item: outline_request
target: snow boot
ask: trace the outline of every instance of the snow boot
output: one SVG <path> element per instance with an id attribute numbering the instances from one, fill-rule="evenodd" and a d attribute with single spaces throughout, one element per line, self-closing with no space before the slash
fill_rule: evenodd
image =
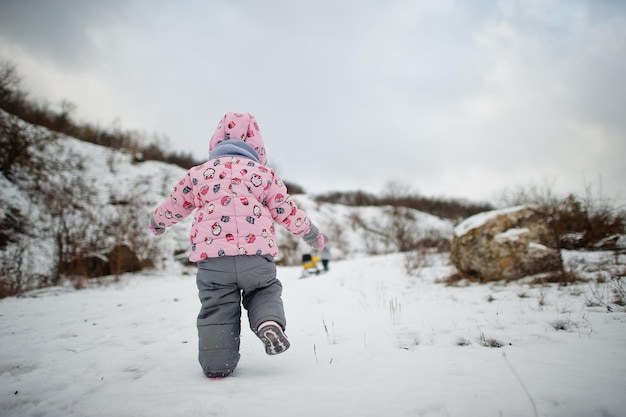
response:
<path id="1" fill-rule="evenodd" d="M 262 340 L 265 345 L 266 353 L 269 355 L 275 355 L 284 352 L 290 347 L 290 343 L 284 333 L 281 327 L 278 323 L 271 321 L 266 321 L 260 325 L 257 331 L 258 337 Z"/>

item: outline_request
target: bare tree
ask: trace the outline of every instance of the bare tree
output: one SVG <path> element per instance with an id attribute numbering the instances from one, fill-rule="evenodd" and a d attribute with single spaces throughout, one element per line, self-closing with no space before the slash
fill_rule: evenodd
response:
<path id="1" fill-rule="evenodd" d="M 4 60 L 0 60 L 0 107 L 4 108 L 5 104 L 9 102 L 15 91 L 18 90 L 21 81 L 18 75 L 14 64 Z"/>

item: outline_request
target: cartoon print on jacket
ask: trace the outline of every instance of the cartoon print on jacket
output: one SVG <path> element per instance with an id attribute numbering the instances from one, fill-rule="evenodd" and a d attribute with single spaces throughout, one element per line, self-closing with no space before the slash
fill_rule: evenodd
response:
<path id="1" fill-rule="evenodd" d="M 210 257 L 252 254 L 278 256 L 274 223 L 280 224 L 296 236 L 303 236 L 310 231 L 311 222 L 290 198 L 285 185 L 274 170 L 265 166 L 267 159 L 261 133 L 254 117 L 247 113 L 227 113 L 220 122 L 210 141 L 209 152 L 224 141 L 242 140 L 254 148 L 258 155 L 260 163 L 241 156 L 220 156 L 190 169 L 171 194 L 154 212 L 154 220 L 160 226 L 169 227 L 195 212 L 190 237 L 191 251 L 189 259 L 194 262 Z"/>

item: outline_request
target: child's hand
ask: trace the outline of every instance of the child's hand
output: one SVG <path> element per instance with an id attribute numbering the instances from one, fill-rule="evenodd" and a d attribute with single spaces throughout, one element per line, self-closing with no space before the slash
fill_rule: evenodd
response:
<path id="1" fill-rule="evenodd" d="M 320 232 L 318 235 L 317 239 L 319 251 L 321 252 L 323 250 L 325 246 L 325 242 L 323 234 Z"/>
<path id="2" fill-rule="evenodd" d="M 315 225 L 311 223 L 311 228 L 309 232 L 303 238 L 306 243 L 314 249 L 322 251 L 324 247 L 324 239 L 323 235 Z"/>
<path id="3" fill-rule="evenodd" d="M 149 225 L 149 228 L 152 234 L 156 236 L 163 234 L 165 232 L 166 228 L 157 225 L 153 218 L 151 217 Z"/>

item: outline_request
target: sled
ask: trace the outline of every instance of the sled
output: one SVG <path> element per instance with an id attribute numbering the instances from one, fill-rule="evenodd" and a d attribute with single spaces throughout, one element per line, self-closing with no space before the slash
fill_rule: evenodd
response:
<path id="1" fill-rule="evenodd" d="M 302 273 L 301 278 L 304 278 L 313 275 L 319 275 L 320 271 L 318 266 L 319 258 L 318 256 L 313 256 L 310 254 L 304 254 L 302 257 L 302 265 L 303 269 Z"/>

